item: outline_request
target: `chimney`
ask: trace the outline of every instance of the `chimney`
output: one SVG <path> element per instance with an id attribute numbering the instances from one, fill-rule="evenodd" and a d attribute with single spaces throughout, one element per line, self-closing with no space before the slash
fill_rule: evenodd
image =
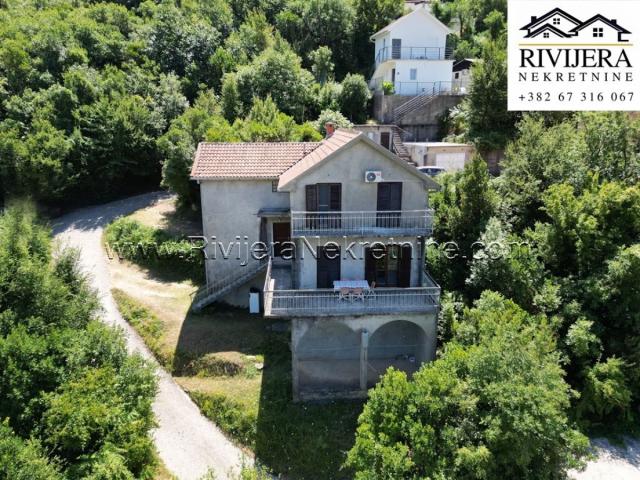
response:
<path id="1" fill-rule="evenodd" d="M 335 123 L 333 122 L 326 122 L 325 125 L 326 138 L 330 138 L 333 134 L 335 131 Z"/>
<path id="2" fill-rule="evenodd" d="M 615 25 L 617 25 L 617 19 L 611 19 L 610 22 Z"/>
<path id="3" fill-rule="evenodd" d="M 537 19 L 537 17 L 535 16 L 531 16 L 531 22 L 535 22 Z"/>

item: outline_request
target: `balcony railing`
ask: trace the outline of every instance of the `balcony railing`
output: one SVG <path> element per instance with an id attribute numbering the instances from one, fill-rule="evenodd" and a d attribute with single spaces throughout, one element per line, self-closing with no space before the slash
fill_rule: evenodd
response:
<path id="1" fill-rule="evenodd" d="M 376 66 L 388 60 L 438 60 L 453 59 L 453 49 L 449 47 L 392 47 L 387 46 L 380 49 L 376 55 Z"/>
<path id="2" fill-rule="evenodd" d="M 423 278 L 421 287 L 403 288 L 373 288 L 365 292 L 362 298 L 349 299 L 341 297 L 339 292 L 332 289 L 278 289 L 276 283 L 271 277 L 271 266 L 268 267 L 264 289 L 264 315 L 268 317 L 325 316 L 371 314 L 414 313 L 432 312 L 438 310 L 440 298 L 440 288 L 428 275 Z"/>
<path id="3" fill-rule="evenodd" d="M 412 235 L 426 236 L 430 235 L 432 231 L 433 210 L 375 211 L 350 211 L 320 212 L 298 211 L 291 212 L 291 237 L 314 236 L 341 236 L 345 235 L 358 236 L 369 236 Z"/>
<path id="4" fill-rule="evenodd" d="M 387 91 L 387 94 L 409 96 L 414 96 L 427 94 L 440 95 L 463 95 L 468 94 L 469 80 L 458 80 L 450 81 L 428 82 L 406 81 L 387 82 L 394 87 Z M 370 84 L 370 88 L 375 91 L 380 92 L 384 91 L 384 87 L 385 81 L 381 78 L 376 78 L 371 80 Z"/>

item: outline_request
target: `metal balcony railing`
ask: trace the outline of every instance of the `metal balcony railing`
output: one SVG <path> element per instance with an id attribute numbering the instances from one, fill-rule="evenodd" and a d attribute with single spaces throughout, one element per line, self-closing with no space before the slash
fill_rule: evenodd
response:
<path id="1" fill-rule="evenodd" d="M 264 300 L 264 315 L 268 317 L 354 315 L 363 314 L 417 313 L 436 311 L 439 307 L 440 297 L 440 287 L 428 275 L 423 278 L 421 287 L 399 288 L 373 288 L 366 291 L 362 298 L 348 299 L 340 296 L 340 292 L 333 289 L 279 289 L 271 277 L 271 266 L 268 267 L 265 281 L 263 294 Z"/>
<path id="2" fill-rule="evenodd" d="M 424 47 L 392 47 L 387 46 L 380 49 L 376 55 L 376 66 L 383 62 L 390 60 L 438 60 L 453 59 L 453 49 L 450 47 L 436 47 L 432 46 Z"/>
<path id="3" fill-rule="evenodd" d="M 314 236 L 341 236 L 345 235 L 356 236 L 375 236 L 406 235 L 429 236 L 432 231 L 433 209 L 424 210 L 372 211 L 340 211 L 320 212 L 298 211 L 291 212 L 291 237 Z"/>

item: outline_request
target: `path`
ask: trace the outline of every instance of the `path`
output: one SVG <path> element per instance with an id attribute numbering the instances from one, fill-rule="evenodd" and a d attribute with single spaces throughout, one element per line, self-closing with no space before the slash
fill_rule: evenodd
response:
<path id="1" fill-rule="evenodd" d="M 218 428 L 201 414 L 198 408 L 166 371 L 158 366 L 159 390 L 153 408 L 159 426 L 153 432 L 154 441 L 160 457 L 168 469 L 181 480 L 198 479 L 210 469 L 215 470 L 216 480 L 224 480 L 239 474 L 243 458 L 242 452 L 226 438 Z M 124 320 L 118 311 L 111 293 L 111 281 L 101 240 L 104 227 L 117 217 L 151 205 L 159 199 L 166 198 L 168 194 L 156 192 L 136 196 L 102 205 L 80 209 L 56 219 L 53 226 L 55 236 L 62 244 L 80 249 L 81 253 L 80 259 L 82 267 L 90 274 L 104 308 L 103 321 L 121 327 L 126 332 L 128 348 L 155 362 L 152 355 L 136 332 Z"/>

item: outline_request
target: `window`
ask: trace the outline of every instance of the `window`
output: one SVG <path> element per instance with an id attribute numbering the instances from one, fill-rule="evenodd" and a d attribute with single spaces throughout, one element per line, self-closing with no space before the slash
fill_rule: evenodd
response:
<path id="1" fill-rule="evenodd" d="M 459 72 L 457 72 L 454 74 L 454 78 L 457 79 L 459 78 Z"/>
<path id="2" fill-rule="evenodd" d="M 277 192 L 278 184 L 278 180 L 272 180 L 272 192 Z"/>
<path id="3" fill-rule="evenodd" d="M 550 36 L 549 32 L 544 32 L 543 34 L 543 38 L 549 38 Z"/>
<path id="4" fill-rule="evenodd" d="M 603 27 L 597 27 L 593 28 L 593 37 L 596 38 L 603 38 Z"/>
<path id="5" fill-rule="evenodd" d="M 553 25 L 560 25 L 560 18 L 558 17 L 554 17 L 553 20 Z"/>
<path id="6" fill-rule="evenodd" d="M 410 80 L 411 80 L 415 81 L 417 78 L 417 69 L 410 69 Z"/>

